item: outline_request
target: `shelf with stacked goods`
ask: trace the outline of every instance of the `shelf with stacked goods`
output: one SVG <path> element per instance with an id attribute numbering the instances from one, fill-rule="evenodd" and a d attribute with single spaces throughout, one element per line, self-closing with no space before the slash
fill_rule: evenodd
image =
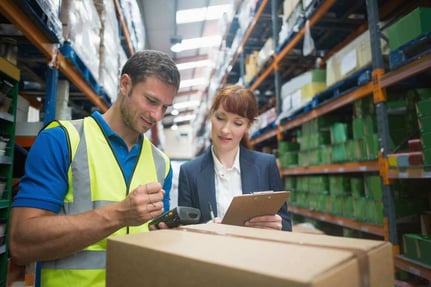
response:
<path id="1" fill-rule="evenodd" d="M 10 211 L 11 195 L 12 197 L 14 151 L 15 139 L 15 119 L 17 106 L 18 86 L 20 78 L 20 72 L 16 66 L 4 58 L 0 57 L 0 279 L 0 287 L 6 286 L 6 276 L 9 264 L 9 260 L 7 243 L 8 229 L 8 223 Z"/>
<path id="2" fill-rule="evenodd" d="M 309 218 L 329 223 L 343 227 L 352 229 L 376 235 L 380 237 L 385 237 L 385 232 L 383 226 L 367 223 L 362 222 L 364 221 L 358 221 L 353 219 L 337 216 L 322 212 L 311 210 L 307 208 L 302 208 L 294 206 L 290 206 L 290 211 L 296 214 Z"/>
<path id="3" fill-rule="evenodd" d="M 31 106 L 41 111 L 43 121 L 42 125 L 20 124 L 16 142 L 26 148 L 30 147 L 34 139 L 34 131 L 55 118 L 76 118 L 88 115 L 95 109 L 105 112 L 117 96 L 118 82 L 120 68 L 136 49 L 143 50 L 145 40 L 143 31 L 135 31 L 143 28 L 141 16 L 136 14 L 137 3 L 128 4 L 122 0 L 109 1 L 95 0 L 85 0 L 81 4 L 70 0 L 61 2 L 43 3 L 36 0 L 6 1 L 0 4 L 2 19 L 10 29 L 11 37 L 16 40 L 19 61 L 23 71 L 19 94 L 28 101 Z M 59 81 L 67 81 L 69 88 L 63 91 L 59 87 Z M 151 133 L 153 142 L 158 142 L 157 131 Z M 88 43 L 84 43 L 83 39 L 93 39 Z M 81 35 L 73 31 L 82 31 Z"/>
<path id="4" fill-rule="evenodd" d="M 396 1 L 364 1 L 354 2 L 337 0 L 315 1 L 283 1 L 283 12 L 287 9 L 291 14 L 287 16 L 280 12 L 280 1 L 263 1 L 256 11 L 272 10 L 272 15 L 283 14 L 283 26 L 278 23 L 279 19 L 272 19 L 272 33 L 262 34 L 260 50 L 252 54 L 234 49 L 239 54 L 235 59 L 246 59 L 244 73 L 238 76 L 238 70 L 223 70 L 223 84 L 235 82 L 240 79 L 255 92 L 261 109 L 258 123 L 252 130 L 251 142 L 255 149 L 277 154 L 287 189 L 293 191 L 290 204 L 292 214 L 357 230 L 380 236 L 394 244 L 394 254 L 404 254 L 403 236 L 419 244 L 429 244 L 429 238 L 408 235 L 411 230 L 424 234 L 431 231 L 421 231 L 409 223 L 417 224 L 418 218 L 431 209 L 430 195 L 426 188 L 429 183 L 431 167 L 429 126 L 430 96 L 431 41 L 428 8 L 420 7 L 426 2 Z M 417 269 L 417 262 L 395 259 L 398 268 L 429 279 L 430 269 L 426 266 Z M 255 62 L 259 52 L 263 52 L 266 41 L 271 35 L 275 44 L 272 52 L 265 63 L 257 67 Z M 310 43 L 305 40 L 311 35 L 316 50 L 306 56 L 304 49 Z M 246 35 L 253 35 L 255 29 L 261 31 L 259 19 L 254 19 Z M 323 126 L 320 122 L 341 113 L 344 117 Z M 343 140 L 331 141 L 331 134 L 338 133 L 344 129 Z M 379 214 L 368 218 L 362 212 L 368 208 Z M 287 22 L 291 32 L 282 36 L 283 27 Z M 242 46 L 246 46 L 248 40 L 239 38 Z M 346 213 L 340 206 L 347 206 L 350 211 Z M 326 72 L 326 82 L 322 76 L 322 70 Z M 410 252 L 409 258 L 416 256 Z"/>

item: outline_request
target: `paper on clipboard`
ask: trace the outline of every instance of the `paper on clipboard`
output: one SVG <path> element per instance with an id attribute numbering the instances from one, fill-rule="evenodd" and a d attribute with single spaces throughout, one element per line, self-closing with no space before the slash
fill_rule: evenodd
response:
<path id="1" fill-rule="evenodd" d="M 250 194 L 244 194 L 236 196 L 233 198 L 223 218 L 221 223 L 231 225 L 244 226 L 245 222 L 253 217 L 267 215 L 275 215 L 290 196 L 290 191 L 279 191 L 275 192 L 271 191 L 264 191 Z"/>

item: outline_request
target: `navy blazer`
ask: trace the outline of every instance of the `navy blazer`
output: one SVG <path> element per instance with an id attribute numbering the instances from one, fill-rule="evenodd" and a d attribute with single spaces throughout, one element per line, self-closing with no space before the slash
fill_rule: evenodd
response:
<path id="1" fill-rule="evenodd" d="M 201 213 L 200 223 L 208 222 L 211 218 L 209 210 L 209 202 L 214 210 L 214 215 L 217 216 L 217 210 L 215 186 L 215 175 L 213 159 L 210 146 L 203 154 L 192 160 L 181 165 L 179 174 L 178 191 L 178 205 L 192 207 L 200 209 Z M 249 194 L 254 192 L 271 190 L 276 191 L 281 191 L 285 190 L 274 156 L 270 154 L 250 150 L 240 145 L 240 157 L 239 159 L 241 172 L 242 194 Z M 288 211 L 287 203 L 285 203 L 278 213 L 282 218 L 282 230 L 292 231 L 291 217 Z"/>

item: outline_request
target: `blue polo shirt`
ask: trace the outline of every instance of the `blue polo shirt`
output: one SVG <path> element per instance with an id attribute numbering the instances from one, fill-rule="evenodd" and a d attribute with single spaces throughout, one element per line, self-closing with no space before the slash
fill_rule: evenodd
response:
<path id="1" fill-rule="evenodd" d="M 57 213 L 61 210 L 68 187 L 68 178 L 67 173 L 69 166 L 69 151 L 65 133 L 63 129 L 58 127 L 40 131 L 28 154 L 25 165 L 25 174 L 21 179 L 19 186 L 19 191 L 15 197 L 11 207 L 29 207 L 47 210 Z M 143 138 L 142 134 L 138 144 L 137 142 L 129 152 L 126 144 L 107 124 L 99 112 L 91 114 L 101 126 L 111 145 L 126 179 L 126 182 L 129 182 L 141 148 Z M 172 184 L 172 165 L 168 175 L 165 179 L 163 188 L 166 193 L 163 201 L 165 211 L 169 210 L 169 196 Z"/>

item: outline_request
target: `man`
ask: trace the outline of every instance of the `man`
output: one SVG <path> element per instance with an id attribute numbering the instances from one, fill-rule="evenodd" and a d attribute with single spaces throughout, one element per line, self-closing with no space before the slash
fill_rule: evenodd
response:
<path id="1" fill-rule="evenodd" d="M 38 261 L 40 270 L 37 275 L 41 286 L 105 286 L 105 272 L 106 238 L 110 236 L 145 231 L 147 222 L 169 208 L 169 192 L 172 181 L 172 171 L 169 159 L 142 135 L 161 120 L 167 108 L 171 105 L 179 88 L 180 76 L 175 64 L 165 53 L 148 50 L 133 55 L 123 67 L 120 78 L 118 99 L 103 115 L 97 112 L 81 120 L 59 122 L 55 121 L 47 126 L 38 136 L 29 153 L 26 163 L 25 174 L 20 184 L 20 189 L 12 206 L 9 243 L 12 258 L 18 265 Z"/>

